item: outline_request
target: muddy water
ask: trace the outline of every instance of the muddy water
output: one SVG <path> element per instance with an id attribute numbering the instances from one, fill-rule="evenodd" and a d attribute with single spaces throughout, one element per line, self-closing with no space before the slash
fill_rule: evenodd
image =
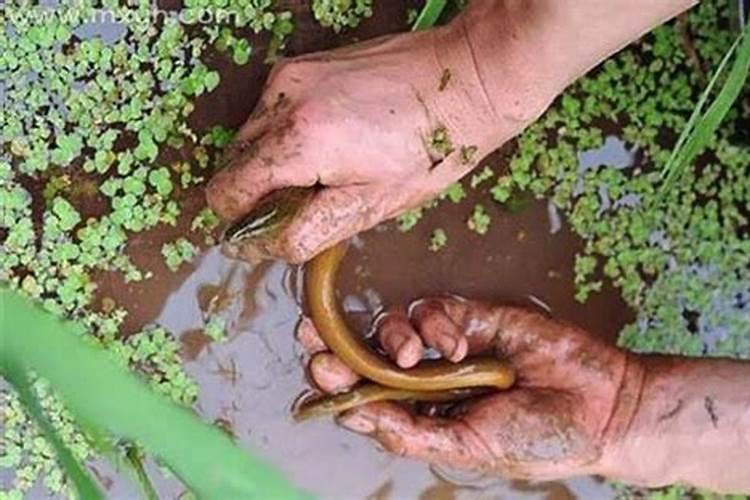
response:
<path id="1" fill-rule="evenodd" d="M 300 291 L 304 271 L 275 262 L 254 266 L 224 258 L 217 248 L 207 250 L 194 266 L 183 266 L 179 274 L 166 271 L 160 255 L 161 244 L 187 232 L 185 224 L 145 233 L 129 244 L 128 252 L 139 266 L 153 271 L 156 277 L 141 284 L 124 284 L 118 276 L 99 276 L 100 297 L 113 297 L 131 311 L 124 331 L 131 332 L 154 321 L 176 333 L 183 343 L 187 369 L 201 387 L 197 408 L 203 417 L 230 431 L 239 441 L 280 467 L 299 486 L 321 498 L 359 499 L 612 498 L 614 492 L 593 478 L 581 478 L 559 483 L 530 484 L 433 468 L 383 453 L 366 439 L 349 433 L 324 420 L 295 425 L 288 415 L 294 398 L 307 387 L 299 349 L 292 335 L 303 306 Z M 365 325 L 380 308 L 401 306 L 420 296 L 448 291 L 479 299 L 517 303 L 548 309 L 554 316 L 574 321 L 607 339 L 613 339 L 622 324 L 629 320 L 629 312 L 609 289 L 592 297 L 584 308 L 573 300 L 572 260 L 579 243 L 562 224 L 559 230 L 544 201 L 533 202 L 524 210 L 512 215 L 489 203 L 486 207 L 493 220 L 489 234 L 482 238 L 466 230 L 464 221 L 475 200 L 458 205 L 446 203 L 426 215 L 425 220 L 410 233 L 400 234 L 389 223 L 358 237 L 345 261 L 340 283 L 341 298 L 353 323 Z M 256 103 L 269 68 L 257 62 L 238 68 L 220 57 L 210 62 L 223 74 L 220 91 L 202 96 L 190 121 L 198 130 L 218 124 L 237 128 Z M 343 39 L 305 19 L 309 4 L 298 0 L 286 1 L 299 14 L 295 34 L 289 45 L 289 54 L 304 53 L 404 29 L 405 11 L 410 2 L 380 1 L 374 17 Z M 228 320 L 229 341 L 210 344 L 201 331 L 205 312 L 211 304 L 221 304 L 222 315 Z M 96 463 L 96 471 L 109 487 L 109 498 L 135 498 L 135 490 L 105 465 Z M 179 498 L 184 490 L 175 480 L 164 479 L 152 463 L 149 467 L 163 498 Z M 431 231 L 440 226 L 449 236 L 449 245 L 437 254 L 426 249 Z M 202 192 L 185 193 L 190 202 L 188 214 L 201 209 Z M 254 41 L 258 54 L 263 51 L 262 41 Z"/>
<path id="2" fill-rule="evenodd" d="M 594 478 L 581 478 L 560 483 L 531 484 L 435 468 L 380 452 L 369 440 L 339 429 L 328 419 L 297 424 L 290 419 L 290 404 L 307 387 L 300 349 L 292 336 L 303 307 L 301 289 L 303 270 L 276 261 L 255 266 L 225 258 L 217 247 L 205 252 L 192 273 L 169 295 L 155 321 L 181 336 L 188 370 L 201 386 L 197 408 L 204 418 L 223 426 L 239 440 L 281 468 L 296 484 L 319 497 L 334 499 L 582 498 L 610 498 L 614 493 Z M 364 324 L 382 307 L 399 305 L 418 296 L 448 291 L 484 299 L 543 304 L 556 316 L 576 321 L 609 339 L 629 316 L 623 306 L 608 293 L 594 297 L 585 308 L 572 301 L 571 258 L 579 243 L 564 228 L 552 235 L 546 202 L 535 202 L 519 214 L 494 213 L 490 232 L 482 238 L 470 233 L 458 215 L 468 210 L 447 203 L 429 213 L 423 223 L 406 235 L 396 231 L 393 224 L 385 224 L 356 238 L 345 263 L 340 280 L 341 296 L 353 322 Z M 210 344 L 200 331 L 205 313 L 212 303 L 228 321 L 229 341 Z M 427 250 L 428 234 L 436 222 L 453 238 L 439 254 Z M 158 480 L 164 498 L 178 498 L 182 488 L 174 481 Z M 114 498 L 128 498 L 129 485 L 115 480 L 109 494 Z"/>
<path id="3" fill-rule="evenodd" d="M 510 213 L 484 198 L 486 210 L 493 217 L 489 233 L 481 237 L 467 229 L 465 219 L 474 205 L 475 194 L 458 206 L 446 201 L 436 210 L 428 211 L 423 221 L 407 233 L 394 233 L 392 226 L 382 226 L 355 240 L 345 260 L 340 285 L 345 296 L 344 307 L 355 316 L 363 311 L 366 321 L 376 308 L 400 307 L 417 298 L 449 292 L 492 302 L 516 304 L 543 309 L 555 317 L 574 322 L 594 333 L 613 342 L 621 327 L 633 317 L 611 287 L 592 296 L 584 307 L 575 301 L 573 286 L 573 257 L 580 244 L 564 225 L 553 233 L 556 223 L 551 222 L 546 201 L 530 201 L 528 207 L 518 213 Z M 439 227 L 448 233 L 448 245 L 436 253 L 427 249 L 432 230 Z"/>

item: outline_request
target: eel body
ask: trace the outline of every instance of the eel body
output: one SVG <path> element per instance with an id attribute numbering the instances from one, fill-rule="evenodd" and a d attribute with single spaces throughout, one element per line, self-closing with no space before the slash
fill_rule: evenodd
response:
<path id="1" fill-rule="evenodd" d="M 403 369 L 371 350 L 360 336 L 349 328 L 339 308 L 336 292 L 336 278 L 348 243 L 339 243 L 316 256 L 306 267 L 305 288 L 311 318 L 320 336 L 329 349 L 357 374 L 372 382 L 359 385 L 347 393 L 322 397 L 302 402 L 295 410 L 295 419 L 302 420 L 316 416 L 335 414 L 365 403 L 383 400 L 443 401 L 465 398 L 476 393 L 477 388 L 507 389 L 514 383 L 515 374 L 510 366 L 494 357 L 472 357 L 458 363 L 442 360 L 422 360 L 417 367 Z M 259 237 L 271 237 L 309 198 L 311 189 L 289 188 L 271 194 L 260 202 L 257 207 L 225 233 L 225 238 L 230 244 Z"/>

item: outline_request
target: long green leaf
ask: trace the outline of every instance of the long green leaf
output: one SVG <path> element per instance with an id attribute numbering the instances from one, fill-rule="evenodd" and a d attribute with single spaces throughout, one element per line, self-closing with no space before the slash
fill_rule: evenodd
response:
<path id="1" fill-rule="evenodd" d="M 447 4 L 447 0 L 427 0 L 419 15 L 413 25 L 411 30 L 416 31 L 430 28 L 434 26 Z"/>
<path id="2" fill-rule="evenodd" d="M 661 189 L 663 193 L 676 180 L 687 166 L 692 163 L 708 144 L 723 120 L 740 94 L 743 88 L 750 70 L 750 25 L 748 25 L 731 46 L 720 63 L 703 92 L 685 128 L 681 134 L 662 172 L 662 177 L 666 177 Z M 714 100 L 703 115 L 703 109 L 717 81 L 735 52 L 736 57 L 725 82 Z"/>
<path id="3" fill-rule="evenodd" d="M 88 344 L 79 337 L 83 330 L 77 324 L 59 321 L 15 293 L 0 288 L 0 361 L 6 368 L 22 359 L 24 366 L 49 382 L 73 414 L 119 437 L 142 444 L 146 450 L 161 458 L 200 499 L 232 499 L 271 498 L 275 499 L 300 498 L 301 494 L 291 486 L 273 469 L 237 446 L 220 430 L 203 423 L 192 413 L 155 393 L 136 377 L 116 364 L 105 351 Z"/>
<path id="4" fill-rule="evenodd" d="M 27 372 L 20 363 L 14 362 L 3 358 L 2 373 L 15 389 L 21 402 L 48 442 L 54 449 L 59 462 L 64 469 L 68 477 L 73 483 L 80 499 L 94 500 L 105 499 L 96 482 L 86 470 L 82 467 L 62 441 L 42 409 L 37 397 L 33 394 Z"/>

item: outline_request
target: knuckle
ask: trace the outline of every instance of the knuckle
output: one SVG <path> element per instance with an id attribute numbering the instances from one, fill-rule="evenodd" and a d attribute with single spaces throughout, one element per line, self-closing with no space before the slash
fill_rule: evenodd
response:
<path id="1" fill-rule="evenodd" d="M 267 87 L 272 88 L 289 77 L 287 76 L 291 70 L 290 67 L 294 64 L 293 59 L 281 59 L 274 64 L 269 74 L 267 81 Z"/>
<path id="2" fill-rule="evenodd" d="M 305 84 L 309 85 L 311 78 L 315 71 L 314 67 L 314 63 L 300 58 L 287 58 L 279 61 L 274 65 L 268 77 L 267 84 L 268 88 L 273 89 L 282 89 L 291 86 L 295 87 Z"/>

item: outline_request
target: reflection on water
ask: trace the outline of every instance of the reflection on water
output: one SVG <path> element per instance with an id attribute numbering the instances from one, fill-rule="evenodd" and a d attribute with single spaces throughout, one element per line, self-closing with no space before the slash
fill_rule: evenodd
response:
<path id="1" fill-rule="evenodd" d="M 206 305 L 214 295 L 224 302 L 221 311 L 228 321 L 229 338 L 225 343 L 204 345 L 187 364 L 187 369 L 200 385 L 200 397 L 197 407 L 206 420 L 216 422 L 232 432 L 236 438 L 278 466 L 299 486 L 321 498 L 340 499 L 366 498 L 385 499 L 571 498 L 577 496 L 596 499 L 612 497 L 610 489 L 589 478 L 534 486 L 487 476 L 436 468 L 381 452 L 369 440 L 337 428 L 330 420 L 318 420 L 298 424 L 292 421 L 289 410 L 294 398 L 307 387 L 301 361 L 302 354 L 292 335 L 300 314 L 300 270 L 281 263 L 269 263 L 257 267 L 224 258 L 216 248 L 205 254 L 194 272 L 167 301 L 156 321 L 177 333 L 189 344 L 191 335 L 202 327 Z M 180 492 L 179 486 L 167 480 L 159 486 L 165 497 L 175 498 Z"/>

